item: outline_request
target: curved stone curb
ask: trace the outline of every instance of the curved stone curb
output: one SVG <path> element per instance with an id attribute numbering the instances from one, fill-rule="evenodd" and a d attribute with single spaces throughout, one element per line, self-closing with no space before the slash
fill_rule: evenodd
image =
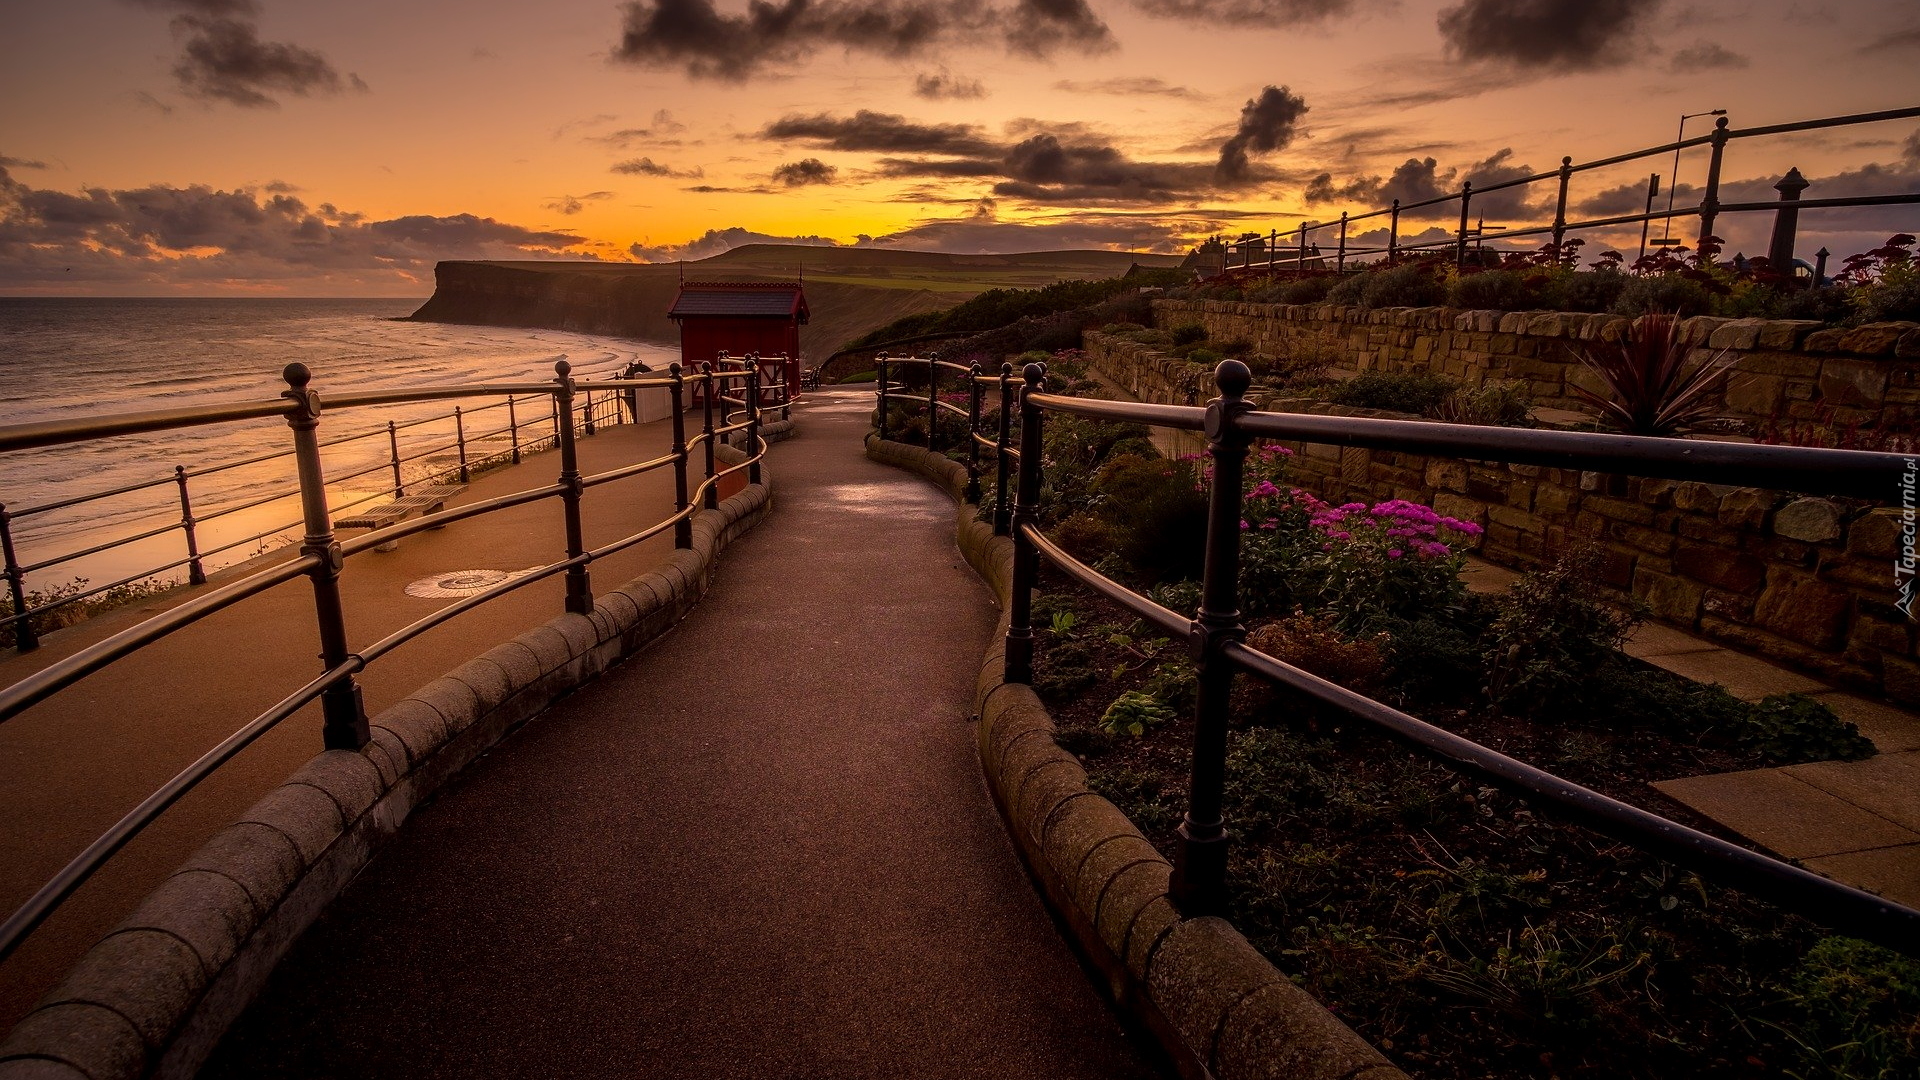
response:
<path id="1" fill-rule="evenodd" d="M 986 778 L 1012 839 L 1047 900 L 1121 1005 L 1145 1024 L 1185 1076 L 1227 1080 L 1404 1080 L 1404 1074 L 1274 967 L 1229 922 L 1215 917 L 1183 919 L 1166 898 L 1171 866 L 1118 808 L 1088 788 L 1080 761 L 1055 743 L 1052 717 L 1028 685 L 1004 683 L 1002 672 L 1014 545 L 975 517 L 975 507 L 965 502 L 966 468 L 936 453 L 868 435 L 868 457 L 920 474 L 953 495 L 958 504 L 956 538 L 968 561 L 992 588 L 1004 611 L 976 683 L 979 747 Z"/>
<path id="2" fill-rule="evenodd" d="M 371 718 L 373 740 L 360 751 L 328 751 L 316 757 L 210 841 L 148 896 L 131 916 L 83 957 L 0 1045 L 0 1080 L 99 1080 L 191 1076 L 254 997 L 284 953 L 422 802 L 463 768 L 548 705 L 655 640 L 691 611 L 709 585 L 718 553 L 759 521 L 771 504 L 771 485 L 753 485 L 692 519 L 693 548 L 675 551 L 662 566 L 598 597 L 591 614 L 564 614 L 470 661 Z M 715 448 L 728 465 L 746 457 L 729 447 Z"/>

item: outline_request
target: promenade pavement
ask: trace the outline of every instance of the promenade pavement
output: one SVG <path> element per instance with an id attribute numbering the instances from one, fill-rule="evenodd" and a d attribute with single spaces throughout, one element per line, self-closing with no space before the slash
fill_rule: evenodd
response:
<path id="1" fill-rule="evenodd" d="M 953 545 L 951 501 L 918 478 L 867 461 L 860 445 L 870 407 L 865 395 L 824 391 L 796 410 L 796 437 L 773 448 L 774 510 L 721 556 L 713 589 L 672 633 L 519 730 L 425 806 L 297 945 L 203 1072 L 204 1077 L 1141 1077 L 1153 1074 L 1071 956 L 1024 875 L 985 789 L 965 702 L 997 614 L 992 599 Z"/>
<path id="2" fill-rule="evenodd" d="M 157 642 L 0 725 L 0 903 L 10 913 L 93 840 L 170 777 L 320 671 L 311 585 L 300 578 Z M 317 708 L 290 718 L 223 767 L 116 856 L 0 967 L 0 1032 L 11 1027 L 72 963 L 198 847 L 322 749 Z M 460 599 L 410 596 L 406 585 L 468 569 L 518 570 L 557 561 L 566 555 L 560 503 L 546 500 L 405 538 L 393 552 L 370 551 L 350 560 L 341 579 L 350 643 L 358 648 Z M 384 657 L 359 677 L 370 716 L 467 660 L 564 611 L 564 586 L 558 577 L 529 586 L 453 620 Z M 587 543 L 598 546 L 626 536 L 672 512 L 673 472 L 661 470 L 590 489 L 582 505 Z M 7 685 L 202 590 L 182 589 L 47 635 L 41 649 L 22 655 L 0 650 L 0 685 Z M 582 471 L 588 475 L 662 455 L 671 448 L 670 424 L 604 426 L 578 443 Z M 559 455 L 549 451 L 478 477 L 450 506 L 552 483 L 558 475 Z M 658 565 L 672 549 L 670 533 L 593 565 L 594 582 L 618 585 Z M 290 553 L 285 552 L 214 575 L 216 586 Z"/>

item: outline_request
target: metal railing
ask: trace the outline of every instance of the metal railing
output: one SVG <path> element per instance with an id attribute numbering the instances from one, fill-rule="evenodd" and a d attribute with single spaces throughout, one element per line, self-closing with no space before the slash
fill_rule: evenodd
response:
<path id="1" fill-rule="evenodd" d="M 971 455 L 983 447 L 994 451 L 1001 480 L 994 494 L 994 532 L 1013 537 L 1014 561 L 1004 675 L 1007 682 L 1031 683 L 1034 642 L 1031 615 L 1040 559 L 1188 647 L 1199 669 L 1188 805 L 1179 833 L 1170 897 L 1188 916 L 1225 912 L 1228 835 L 1223 814 L 1229 696 L 1237 672 L 1304 694 L 1463 773 L 1513 792 L 1575 823 L 1844 932 L 1920 957 L 1920 912 L 1662 818 L 1504 755 L 1246 646 L 1239 615 L 1239 569 L 1244 461 L 1254 440 L 1288 439 L 1468 459 L 1732 484 L 1888 501 L 1896 496 L 1909 459 L 1896 454 L 1391 420 L 1257 412 L 1245 396 L 1252 377 L 1244 364 L 1228 359 L 1215 370 L 1220 395 L 1203 408 L 1080 398 L 1045 393 L 1045 365 L 1027 364 L 1016 400 L 1010 364 L 994 377 L 968 369 L 972 406 L 966 417 Z M 1049 540 L 1038 526 L 1045 416 L 1048 412 L 1205 433 L 1211 465 L 1201 602 L 1195 616 L 1174 612 L 1090 568 Z M 991 438 L 982 432 L 981 396 L 997 388 L 1001 406 Z M 889 363 L 927 368 L 930 384 L 947 363 L 907 357 Z M 901 388 L 883 379 L 878 393 L 882 418 Z M 1008 468 L 1017 468 L 1017 491 L 1009 508 Z M 1018 446 L 1010 435 L 1013 408 L 1019 409 Z M 969 478 L 978 481 L 977 460 L 969 464 Z"/>
<path id="2" fill-rule="evenodd" d="M 323 405 L 305 365 L 291 364 L 283 373 L 289 388 L 277 399 L 112 416 L 86 421 L 0 427 L 0 453 L 109 437 L 247 420 L 283 418 L 290 427 L 305 534 L 298 557 L 210 590 L 85 648 L 0 691 L 0 722 L 4 722 L 117 660 L 230 606 L 304 575 L 312 581 L 323 670 L 168 781 L 93 843 L 0 925 L 0 961 L 126 843 L 227 760 L 306 705 L 321 702 L 324 748 L 359 750 L 371 735 L 356 675 L 386 654 L 442 623 L 535 582 L 564 574 L 567 612 L 593 611 L 589 565 L 673 529 L 675 547 L 692 548 L 692 518 L 699 508 L 717 509 L 722 479 L 744 472 L 749 483 L 758 483 L 765 446 L 759 430 L 768 407 L 786 411 L 791 399 L 783 378 L 763 388 L 759 366 L 723 357 L 690 375 L 674 363 L 665 377 L 604 380 L 591 386 L 576 383 L 565 360 L 556 364 L 552 382 L 444 386 L 340 395 L 326 400 L 327 411 L 470 397 L 547 398 L 552 404 L 560 469 L 557 482 L 434 512 L 345 541 L 335 539 L 318 437 Z M 350 647 L 339 583 L 348 559 L 389 541 L 482 515 L 554 498 L 561 500 L 565 558 L 503 581 L 430 614 L 356 651 Z M 576 418 L 585 395 L 661 388 L 671 395 L 672 447 L 666 455 L 591 475 L 579 472 Z M 592 549 L 586 548 L 580 506 L 587 490 L 667 467 L 675 472 L 674 512 L 628 536 Z M 744 442 L 746 460 L 720 468 L 714 450 L 721 441 Z M 685 426 L 689 387 L 700 390 L 700 431 L 690 437 Z M 690 473 L 697 467 L 705 472 L 696 485 Z"/>
<path id="3" fill-rule="evenodd" d="M 201 545 L 201 527 L 213 522 L 298 496 L 297 484 L 280 484 L 207 509 L 193 498 L 192 481 L 290 459 L 296 451 L 287 449 L 196 467 L 175 465 L 170 475 L 22 507 L 0 503 L 0 573 L 6 580 L 12 610 L 0 615 L 0 626 L 11 627 L 15 648 L 22 653 L 39 647 L 36 619 L 137 582 L 168 578 L 185 568 L 187 585 L 205 584 L 209 561 L 302 526 L 302 520 L 288 521 L 209 548 Z M 520 463 L 523 455 L 557 442 L 560 422 L 556 411 L 523 420 L 519 411 L 530 399 L 510 394 L 501 402 L 413 419 L 396 420 L 319 443 L 324 451 L 386 437 L 386 455 L 364 454 L 366 464 L 328 479 L 336 487 L 389 472 L 392 479 L 369 493 L 331 504 L 336 512 L 405 496 L 407 486 L 470 480 L 474 470 L 496 462 Z M 48 514 L 172 486 L 179 517 L 111 540 L 23 562 L 13 523 Z M 90 588 L 63 593 L 32 605 L 28 577 L 177 531 L 181 540 L 180 556 Z M 589 436 L 606 423 L 623 421 L 615 390 L 588 390 L 578 396 L 576 424 Z M 470 431 L 474 417 L 505 409 L 505 425 Z M 475 445 L 505 436 L 508 448 L 474 453 Z M 418 430 L 412 441 L 433 440 L 402 449 L 401 433 Z M 450 421 L 450 429 L 441 435 L 423 429 Z"/>
<path id="4" fill-rule="evenodd" d="M 1781 253 L 1783 228 L 1785 259 L 1773 258 L 1777 271 L 1791 260 L 1797 214 L 1801 210 L 1867 206 L 1920 204 L 1920 192 L 1802 200 L 1799 194 L 1807 185 L 1782 179 L 1778 201 L 1723 203 L 1720 198 L 1723 157 L 1727 145 L 1734 140 L 1918 117 L 1919 106 L 1734 130 L 1722 115 L 1711 133 L 1579 164 L 1564 156 L 1560 168 L 1478 187 L 1464 181 L 1459 191 L 1419 201 L 1393 200 L 1391 206 L 1357 214 L 1343 212 L 1337 221 L 1305 222 L 1294 228 L 1222 244 L 1223 269 L 1326 269 L 1330 260 L 1320 249 L 1321 230 L 1338 229 L 1331 269 L 1346 270 L 1348 258 L 1381 254 L 1392 264 L 1404 253 L 1453 248 L 1457 265 L 1465 265 L 1470 244 L 1550 235 L 1553 250 L 1560 251 L 1568 233 L 1683 218 L 1699 218 L 1696 251 L 1700 240 L 1713 236 L 1719 214 L 1776 211 L 1777 217 L 1770 258 Z M 1660 157 L 1703 145 L 1711 147 L 1707 175 L 1699 205 L 1655 211 L 1651 208 L 1659 177 L 1651 176 L 1646 213 L 1570 221 L 1566 218 L 1573 175 L 1647 158 Z M 1552 224 L 1507 229 L 1471 223 L 1473 198 L 1547 181 L 1558 184 Z M 1458 226 L 1448 239 L 1406 243 L 1400 242 L 1402 216 L 1458 201 Z M 1349 228 L 1356 222 L 1387 217 L 1388 241 L 1384 247 L 1360 247 L 1349 244 Z M 1798 180 L 1797 171 L 1789 170 L 1791 180 Z"/>

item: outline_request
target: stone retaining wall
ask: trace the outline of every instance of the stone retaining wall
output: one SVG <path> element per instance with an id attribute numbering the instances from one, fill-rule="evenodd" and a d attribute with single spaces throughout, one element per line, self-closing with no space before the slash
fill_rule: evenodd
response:
<path id="1" fill-rule="evenodd" d="M 422 803 L 455 774 L 548 705 L 659 637 L 688 613 L 709 585 L 720 550 L 759 521 L 770 504 L 770 486 L 754 485 L 692 520 L 693 548 L 675 551 L 663 567 L 596 596 L 592 614 L 563 614 L 456 669 L 372 718 L 372 741 L 361 750 L 323 752 L 210 841 L 155 890 L 126 921 L 90 950 L 0 1045 L 0 1080 L 132 1080 L 139 1077 L 191 1077 L 259 990 L 288 948 Z M 727 446 L 716 449 L 729 465 L 746 456 Z"/>
<path id="2" fill-rule="evenodd" d="M 1012 544 L 977 519 L 977 507 L 964 501 L 965 469 L 940 454 L 869 436 L 869 457 L 920 474 L 949 492 L 957 503 L 956 535 L 961 551 L 993 591 L 1004 612 L 979 674 L 976 699 L 980 753 L 990 789 L 1022 859 L 1084 955 L 1103 976 L 1109 994 L 1149 1029 L 1186 1077 L 1224 1080 L 1287 1077 L 1297 1080 L 1392 1080 L 1405 1075 L 1260 955 L 1228 921 L 1212 917 L 1183 919 L 1166 897 L 1171 866 L 1115 805 L 1089 789 L 1079 760 L 1056 744 L 1051 716 L 1028 686 L 1002 681 L 1012 570 Z"/>
<path id="3" fill-rule="evenodd" d="M 1879 691 L 1906 703 L 1920 703 L 1920 673 L 1912 621 L 1895 608 L 1894 562 L 1900 539 L 1900 511 L 1849 500 L 1810 498 L 1749 488 L 1634 478 L 1530 466 L 1475 462 L 1294 441 L 1288 476 L 1299 486 L 1332 501 L 1406 499 L 1485 527 L 1478 554 L 1498 565 L 1525 570 L 1584 540 L 1604 548 L 1606 583 L 1643 599 L 1661 622 L 1812 671 L 1827 680 Z M 1185 405 L 1191 388 L 1206 387 L 1195 396 L 1212 397 L 1211 372 L 1134 343 L 1089 332 L 1088 357 L 1097 371 L 1143 400 Z M 1393 415 L 1278 398 L 1269 392 L 1254 399 L 1269 411 Z"/>
<path id="4" fill-rule="evenodd" d="M 1478 385 L 1489 380 L 1526 381 L 1539 405 L 1560 408 L 1581 407 L 1569 385 L 1599 391 L 1597 380 L 1573 357 L 1577 348 L 1597 349 L 1621 337 L 1630 319 L 1603 314 L 1473 311 L 1444 308 L 1362 308 L 1333 304 L 1289 305 L 1218 301 L 1156 300 L 1153 306 L 1161 328 L 1199 322 L 1218 341 L 1246 340 L 1265 356 L 1286 356 L 1303 334 L 1316 338 L 1345 357 L 1340 366 L 1363 370 L 1432 370 Z M 1826 328 L 1819 322 L 1698 317 L 1683 322 L 1683 337 L 1702 354 L 1728 348 L 1738 359 L 1724 402 L 1727 415 L 1761 424 L 1777 417 L 1789 422 L 1824 422 L 1840 426 L 1880 420 L 1887 411 L 1920 412 L 1920 324 L 1893 321 L 1848 329 Z"/>

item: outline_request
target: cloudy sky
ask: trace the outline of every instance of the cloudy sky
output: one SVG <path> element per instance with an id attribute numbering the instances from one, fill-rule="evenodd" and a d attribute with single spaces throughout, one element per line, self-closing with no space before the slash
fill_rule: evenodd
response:
<path id="1" fill-rule="evenodd" d="M 652 261 L 699 257 L 755 238 L 973 252 L 1095 247 L 1175 252 L 1214 232 L 1264 231 L 1557 167 L 1672 141 L 1680 114 L 1727 108 L 1734 128 L 1920 105 L 1920 6 L 1909 0 L 551 0 L 59 0 L 6 0 L 0 72 L 0 293 L 425 295 L 437 258 L 558 258 Z M 1727 152 L 1728 197 L 1772 198 L 1771 183 L 1791 165 L 1816 182 L 1810 196 L 1920 190 L 1920 120 L 1737 142 Z M 1575 214 L 1632 213 L 1667 158 L 1580 176 L 1572 194 Z M 1842 256 L 1920 215 L 1905 208 L 1809 217 L 1804 225 Z M 1548 184 L 1475 202 L 1490 226 L 1550 220 Z M 1720 229 L 1737 247 L 1764 248 L 1764 221 Z M 1682 205 L 1704 175 L 1704 150 L 1680 163 Z"/>

